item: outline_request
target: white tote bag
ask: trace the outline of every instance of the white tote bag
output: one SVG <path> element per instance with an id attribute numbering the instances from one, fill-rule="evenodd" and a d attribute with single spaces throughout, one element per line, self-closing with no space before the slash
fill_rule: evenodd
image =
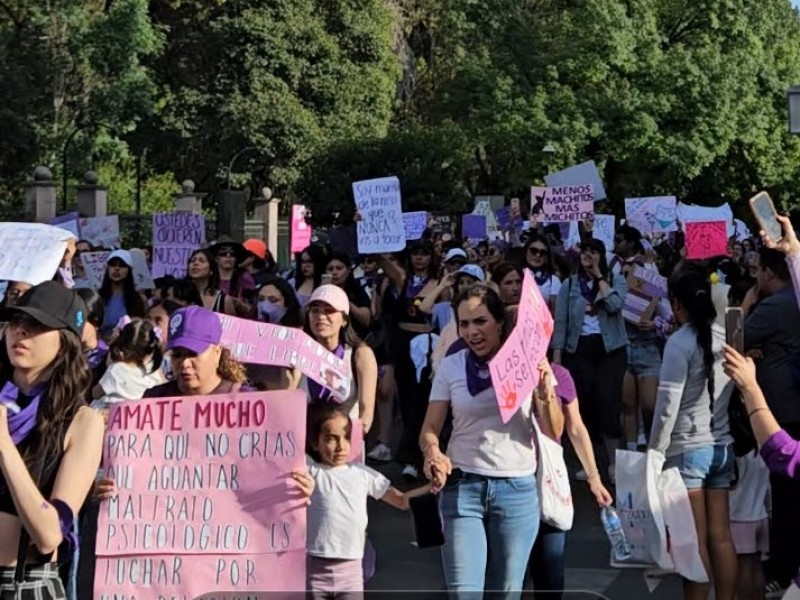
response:
<path id="1" fill-rule="evenodd" d="M 543 434 L 539 426 L 536 416 L 531 415 L 535 433 L 535 443 L 537 447 L 537 481 L 542 521 L 562 531 L 569 531 L 573 525 L 574 510 L 568 474 L 564 459 L 562 446 Z"/>

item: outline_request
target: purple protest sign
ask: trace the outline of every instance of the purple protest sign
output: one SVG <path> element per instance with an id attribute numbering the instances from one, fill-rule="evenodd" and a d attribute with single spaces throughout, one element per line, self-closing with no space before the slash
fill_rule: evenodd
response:
<path id="1" fill-rule="evenodd" d="M 462 217 L 462 236 L 467 238 L 480 240 L 486 237 L 487 233 L 487 220 L 484 215 L 464 214 Z"/>
<path id="2" fill-rule="evenodd" d="M 184 212 L 158 213 L 153 215 L 153 248 L 152 277 L 156 278 L 168 275 L 180 278 L 185 277 L 188 260 L 192 253 L 205 244 L 205 223 L 203 215 Z"/>

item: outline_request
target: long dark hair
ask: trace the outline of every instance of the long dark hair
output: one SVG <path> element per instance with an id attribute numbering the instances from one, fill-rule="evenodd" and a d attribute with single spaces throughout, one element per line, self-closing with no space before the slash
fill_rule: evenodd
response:
<path id="1" fill-rule="evenodd" d="M 81 288 L 76 290 L 76 294 L 82 299 L 87 308 L 86 323 L 90 324 L 98 330 L 101 328 L 104 319 L 105 303 L 102 297 L 95 291 L 89 288 Z"/>
<path id="2" fill-rule="evenodd" d="M 207 285 L 203 293 L 212 293 L 219 290 L 220 280 L 220 274 L 216 258 L 207 248 L 201 248 L 196 250 L 191 254 L 187 263 L 187 278 L 188 276 L 188 265 L 196 255 L 203 254 L 206 258 L 209 264 L 209 276 Z"/>
<path id="3" fill-rule="evenodd" d="M 598 265 L 600 269 L 602 276 L 609 278 L 608 285 L 613 285 L 606 254 L 606 249 L 605 244 L 600 240 L 591 238 L 583 241 L 580 245 L 581 253 L 585 249 L 590 249 L 596 251 L 599 255 L 599 260 Z M 579 259 L 574 272 L 581 273 L 584 269 Z"/>
<path id="4" fill-rule="evenodd" d="M 407 275 L 408 275 L 407 280 L 408 282 L 414 274 L 411 259 L 413 254 L 416 250 L 423 249 L 429 252 L 431 259 L 427 271 L 428 278 L 432 280 L 437 278 L 439 273 L 439 263 L 436 255 L 433 251 L 433 245 L 427 242 L 415 242 L 414 244 L 406 248 L 405 253 L 404 267 Z"/>
<path id="5" fill-rule="evenodd" d="M 189 305 L 204 306 L 201 295 L 193 281 L 190 279 L 186 279 L 182 280 L 176 281 L 167 289 L 171 289 L 173 298 L 179 301 L 185 302 Z"/>
<path id="6" fill-rule="evenodd" d="M 352 348 L 355 349 L 365 344 L 353 328 L 352 321 L 349 315 L 343 313 L 343 317 L 345 321 L 345 326 L 340 329 L 339 336 L 339 343 Z M 315 335 L 310 325 L 310 310 L 306 310 L 303 328 L 308 335 L 315 339 Z"/>
<path id="7" fill-rule="evenodd" d="M 524 276 L 524 271 L 518 264 L 507 261 L 503 261 L 494 268 L 491 273 L 491 280 L 499 286 L 502 280 L 511 272 L 516 272 L 522 279 Z"/>
<path id="8" fill-rule="evenodd" d="M 112 361 L 119 362 L 133 363 L 149 373 L 153 372 L 160 368 L 163 358 L 160 340 L 155 331 L 154 327 L 149 320 L 136 318 L 126 325 L 111 344 L 109 351 Z M 148 359 L 152 362 L 148 368 Z"/>
<path id="9" fill-rule="evenodd" d="M 345 252 L 334 251 L 328 259 L 326 267 L 334 260 L 343 263 L 348 270 L 348 275 L 344 283 L 340 286 L 345 292 L 351 301 L 362 300 L 361 296 L 365 294 L 364 290 L 355 278 L 353 271 L 352 259 Z"/>
<path id="10" fill-rule="evenodd" d="M 46 388 L 42 396 L 37 414 L 37 424 L 35 432 L 31 437 L 30 441 L 26 440 L 21 452 L 30 474 L 35 478 L 39 477 L 38 472 L 45 473 L 53 467 L 63 453 L 64 438 L 73 418 L 81 407 L 86 405 L 84 401 L 88 394 L 92 376 L 88 363 L 85 357 L 80 338 L 72 331 L 64 329 L 59 331 L 60 346 L 58 354 L 50 365 Z M 3 382 L 12 380 L 14 369 L 8 357 L 5 341 L 0 346 L 0 378 Z M 43 481 L 37 481 L 38 486 L 42 485 Z M 37 463 L 42 467 L 36 468 Z"/>
<path id="11" fill-rule="evenodd" d="M 325 271 L 328 260 L 325 250 L 320 246 L 311 244 L 300 253 L 297 256 L 294 275 L 295 285 L 295 289 L 299 289 L 302 286 L 306 279 L 302 272 L 302 256 L 307 253 L 314 267 L 313 284 L 314 290 L 321 285 L 321 279 Z"/>
<path id="12" fill-rule="evenodd" d="M 286 280 L 278 276 L 270 275 L 265 280 L 263 284 L 259 289 L 269 285 L 273 286 L 280 292 L 283 297 L 283 303 L 286 311 L 279 324 L 288 327 L 300 328 L 303 324 L 302 317 L 302 309 L 300 305 L 295 291 Z"/>
<path id="13" fill-rule="evenodd" d="M 686 311 L 689 325 L 694 329 L 697 337 L 698 346 L 702 349 L 708 384 L 708 391 L 711 398 L 711 408 L 713 416 L 714 386 L 713 366 L 715 359 L 713 351 L 713 336 L 712 327 L 717 315 L 711 294 L 711 285 L 708 279 L 706 270 L 700 266 L 687 263 L 680 267 L 669 279 L 669 294 L 671 298 L 678 301 Z"/>
<path id="14" fill-rule="evenodd" d="M 127 315 L 131 317 L 144 317 L 146 313 L 145 304 L 141 296 L 135 288 L 135 282 L 133 274 L 133 268 L 126 264 L 128 271 L 122 283 L 123 291 L 123 297 Z M 109 277 L 107 265 L 99 293 L 105 304 L 109 302 L 113 294 L 111 281 Z"/>

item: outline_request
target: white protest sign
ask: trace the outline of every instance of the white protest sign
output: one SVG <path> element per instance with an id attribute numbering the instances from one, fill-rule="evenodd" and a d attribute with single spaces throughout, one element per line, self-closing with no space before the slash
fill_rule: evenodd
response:
<path id="1" fill-rule="evenodd" d="M 471 214 L 483 216 L 486 218 L 486 236 L 491 241 L 502 239 L 502 233 L 498 225 L 496 217 L 489 201 L 487 200 L 481 200 L 476 203 L 474 209 Z"/>
<path id="2" fill-rule="evenodd" d="M 80 220 L 80 229 L 82 238 L 91 242 L 93 246 L 105 248 L 121 248 L 119 223 L 117 214 L 110 216 L 86 218 Z"/>
<path id="3" fill-rule="evenodd" d="M 143 290 L 153 289 L 155 285 L 143 250 L 135 248 L 129 251 L 133 262 L 133 273 L 136 289 L 140 291 Z"/>
<path id="4" fill-rule="evenodd" d="M 600 174 L 594 161 L 587 161 L 585 162 L 545 176 L 545 181 L 548 187 L 552 187 L 581 185 L 588 184 L 592 186 L 594 201 L 604 200 L 607 197 Z"/>
<path id="5" fill-rule="evenodd" d="M 79 212 L 72 212 L 56 217 L 49 223 L 73 234 L 76 240 L 81 239 Z"/>
<path id="6" fill-rule="evenodd" d="M 637 229 L 644 235 L 650 235 L 654 233 L 664 233 L 677 231 L 677 202 L 674 196 L 630 198 L 625 199 L 626 224 Z"/>
<path id="7" fill-rule="evenodd" d="M 67 246 L 67 240 L 74 238 L 73 234 L 59 227 L 38 223 L 0 222 L 0 280 L 19 281 L 33 285 L 52 280 L 63 260 Z"/>
<path id="8" fill-rule="evenodd" d="M 592 186 L 588 184 L 580 185 L 556 187 L 531 187 L 531 220 L 539 222 L 562 223 L 560 222 L 582 221 L 594 218 L 594 206 Z"/>
<path id="9" fill-rule="evenodd" d="M 407 212 L 403 213 L 403 221 L 405 236 L 406 240 L 417 240 L 421 239 L 427 227 L 428 219 L 428 213 L 425 211 L 419 211 L 415 212 Z"/>
<path id="10" fill-rule="evenodd" d="M 398 177 L 385 177 L 376 179 L 360 181 L 352 184 L 356 205 L 361 218 L 357 225 L 358 250 L 360 254 L 375 254 L 400 251 L 405 248 L 405 236 L 403 220 L 400 183 Z"/>
<path id="11" fill-rule="evenodd" d="M 735 219 L 734 225 L 735 229 L 736 240 L 740 242 L 744 240 L 753 237 L 749 229 L 745 223 L 739 219 Z"/>
<path id="12" fill-rule="evenodd" d="M 615 215 L 603 215 L 599 214 L 595 216 L 592 229 L 592 236 L 594 239 L 602 241 L 608 251 L 613 251 L 614 246 L 615 226 Z"/>
<path id="13" fill-rule="evenodd" d="M 728 203 L 722 205 L 717 207 L 710 207 L 684 204 L 678 201 L 677 210 L 678 220 L 683 224 L 697 222 L 715 222 L 722 221 L 726 222 L 727 236 L 732 237 L 736 231 L 732 209 Z"/>
<path id="14" fill-rule="evenodd" d="M 97 290 L 101 287 L 106 269 L 106 261 L 111 251 L 99 251 L 95 252 L 83 252 L 79 254 L 84 268 L 85 278 L 88 280 L 90 287 Z"/>

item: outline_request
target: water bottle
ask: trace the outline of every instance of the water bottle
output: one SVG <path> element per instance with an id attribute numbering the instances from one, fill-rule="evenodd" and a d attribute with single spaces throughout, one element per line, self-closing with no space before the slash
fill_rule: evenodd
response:
<path id="1" fill-rule="evenodd" d="M 616 561 L 624 561 L 630 558 L 631 554 L 619 517 L 615 509 L 611 506 L 606 506 L 601 508 L 600 518 L 607 536 L 611 545 L 613 554 Z"/>

